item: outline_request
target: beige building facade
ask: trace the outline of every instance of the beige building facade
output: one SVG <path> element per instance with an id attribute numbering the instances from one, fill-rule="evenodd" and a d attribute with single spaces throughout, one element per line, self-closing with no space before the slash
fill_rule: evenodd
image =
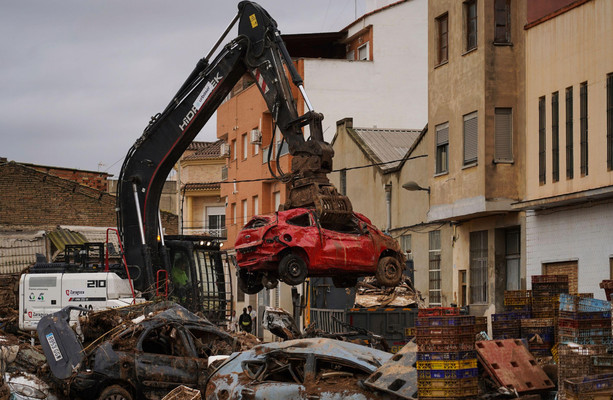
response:
<path id="1" fill-rule="evenodd" d="M 380 229 L 397 239 L 408 259 L 412 261 L 414 284 L 430 306 L 448 306 L 454 302 L 450 275 L 452 258 L 451 237 L 452 229 L 448 222 L 427 223 L 426 218 L 429 205 L 427 136 L 431 134 L 428 129 L 410 130 L 354 127 L 352 118 L 346 118 L 337 122 L 337 131 L 332 143 L 335 151 L 334 166 L 336 172 L 331 175 L 332 183 L 351 199 L 354 211 L 364 214 Z M 409 181 L 414 183 L 412 192 L 404 188 Z"/>
<path id="2" fill-rule="evenodd" d="M 525 288 L 525 256 L 521 244 L 524 233 L 523 212 L 513 209 L 512 204 L 524 198 L 525 99 L 524 86 L 524 26 L 526 19 L 526 1 L 492 0 L 457 1 L 453 0 L 430 0 L 428 4 L 428 89 L 429 97 L 428 124 L 430 132 L 426 145 L 429 155 L 427 168 L 431 193 L 428 222 L 450 223 L 453 231 L 451 236 L 452 260 L 444 273 L 451 277 L 453 303 L 471 305 L 471 313 L 478 315 L 488 314 L 502 308 L 504 290 Z"/>
<path id="3" fill-rule="evenodd" d="M 226 165 L 226 160 L 221 153 L 221 141 L 214 142 L 193 142 L 177 164 L 177 178 L 179 182 L 178 200 L 177 205 L 181 223 L 181 233 L 186 234 L 201 234 L 226 238 L 225 198 L 221 197 L 220 183 L 222 176 L 222 168 Z"/>
<path id="4" fill-rule="evenodd" d="M 606 0 L 529 2 L 526 30 L 526 194 L 524 201 L 516 205 L 517 209 L 526 210 L 527 275 L 546 273 L 568 273 L 572 278 L 571 290 L 582 292 L 594 292 L 596 297 L 604 298 L 604 292 L 599 287 L 600 280 L 612 278 L 613 268 L 613 244 L 610 239 L 613 235 L 613 26 L 613 2 Z"/>

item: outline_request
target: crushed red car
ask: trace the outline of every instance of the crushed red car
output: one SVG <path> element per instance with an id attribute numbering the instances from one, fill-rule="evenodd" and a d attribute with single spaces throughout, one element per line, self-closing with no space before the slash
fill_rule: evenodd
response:
<path id="1" fill-rule="evenodd" d="M 279 280 L 291 285 L 301 284 L 309 276 L 320 276 L 331 277 L 336 287 L 353 287 L 360 276 L 375 275 L 379 283 L 384 286 L 395 286 L 401 280 L 404 268 L 404 256 L 396 240 L 379 231 L 365 215 L 354 212 L 352 218 L 344 223 L 331 226 L 321 222 L 315 211 L 307 208 L 298 208 L 253 217 L 238 234 L 235 245 L 238 268 L 238 285 L 245 293 L 254 294 L 265 288 L 275 288 Z"/>

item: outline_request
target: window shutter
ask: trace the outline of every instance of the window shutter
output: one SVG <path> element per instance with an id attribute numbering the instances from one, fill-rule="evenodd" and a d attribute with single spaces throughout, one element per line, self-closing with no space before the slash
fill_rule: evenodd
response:
<path id="1" fill-rule="evenodd" d="M 437 127 L 437 145 L 448 143 L 449 139 L 448 125 L 447 123 L 441 125 Z"/>
<path id="2" fill-rule="evenodd" d="M 495 161 L 509 162 L 513 162 L 512 139 L 512 108 L 495 108 Z"/>
<path id="3" fill-rule="evenodd" d="M 478 124 L 477 113 L 475 112 L 470 114 L 469 114 L 464 117 L 464 164 L 466 164 L 477 161 L 478 149 Z"/>

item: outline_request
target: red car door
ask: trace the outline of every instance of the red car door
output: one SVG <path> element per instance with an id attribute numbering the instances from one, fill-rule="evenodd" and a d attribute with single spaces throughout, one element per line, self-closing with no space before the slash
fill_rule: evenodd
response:
<path id="1" fill-rule="evenodd" d="M 366 230 L 362 230 L 356 226 L 354 229 L 348 229 L 344 232 L 322 228 L 323 246 L 323 258 L 325 259 L 326 267 L 331 270 L 344 270 L 351 271 L 358 270 L 361 272 L 372 272 L 374 267 L 376 267 L 376 258 L 372 235 Z"/>

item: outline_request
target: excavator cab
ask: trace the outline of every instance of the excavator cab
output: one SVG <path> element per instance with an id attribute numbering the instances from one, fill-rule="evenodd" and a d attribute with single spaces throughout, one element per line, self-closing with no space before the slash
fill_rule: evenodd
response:
<path id="1" fill-rule="evenodd" d="M 169 254 L 170 264 L 167 270 L 169 283 L 168 298 L 177 302 L 194 313 L 201 313 L 212 322 L 218 324 L 225 322 L 227 315 L 231 315 L 232 297 L 229 257 L 226 252 L 221 250 L 221 245 L 219 238 L 207 236 L 189 235 L 165 236 Z M 157 282 L 158 287 L 163 287 L 166 282 Z"/>

